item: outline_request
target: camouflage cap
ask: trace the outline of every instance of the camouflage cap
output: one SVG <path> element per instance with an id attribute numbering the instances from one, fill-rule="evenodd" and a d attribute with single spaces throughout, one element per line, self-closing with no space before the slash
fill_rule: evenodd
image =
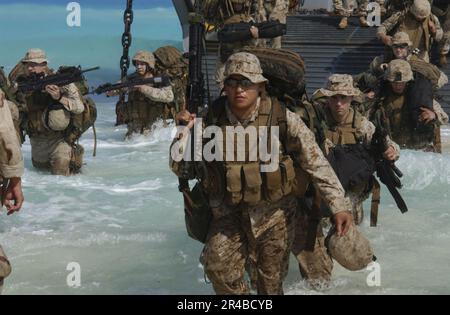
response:
<path id="1" fill-rule="evenodd" d="M 62 109 L 57 109 L 59 110 L 52 110 L 48 111 L 47 127 L 52 130 L 55 131 L 63 131 L 67 129 L 70 123 L 71 117 L 70 113 L 66 110 Z"/>
<path id="2" fill-rule="evenodd" d="M 0 279 L 5 278 L 9 276 L 12 270 L 11 271 L 11 266 L 1 246 L 0 247 Z"/>
<path id="3" fill-rule="evenodd" d="M 410 8 L 410 12 L 417 18 L 422 19 L 424 19 L 430 16 L 431 12 L 431 5 L 429 1 L 427 0 L 414 0 L 414 2 Z"/>
<path id="4" fill-rule="evenodd" d="M 40 64 L 41 63 L 48 62 L 48 60 L 46 54 L 43 50 L 34 48 L 28 51 L 25 56 L 22 60 L 22 63 L 36 63 Z"/>
<path id="5" fill-rule="evenodd" d="M 347 234 L 343 236 L 339 236 L 335 233 L 335 229 L 331 229 L 330 233 L 326 240 L 328 251 L 332 258 L 345 268 L 352 271 L 357 271 L 365 268 L 373 261 L 374 257 L 373 250 L 367 238 L 359 231 L 355 225 L 352 225 Z"/>
<path id="6" fill-rule="evenodd" d="M 249 53 L 243 52 L 239 52 L 241 53 L 236 53 L 230 56 L 225 65 L 224 79 L 228 78 L 233 75 L 240 75 L 248 79 L 252 82 L 256 84 L 265 82 L 269 81 L 263 76 L 263 71 L 261 67 L 259 59 L 254 55 Z"/>
<path id="7" fill-rule="evenodd" d="M 395 45 L 402 45 L 407 44 L 408 46 L 412 46 L 413 43 L 412 42 L 408 34 L 404 32 L 398 32 L 393 36 L 392 40 L 392 44 Z"/>
<path id="8" fill-rule="evenodd" d="M 410 65 L 407 61 L 399 59 L 397 59 L 392 61 L 388 64 L 388 68 L 385 77 L 386 80 L 392 82 L 408 82 L 413 80 L 414 78 L 412 70 Z"/>
<path id="9" fill-rule="evenodd" d="M 336 95 L 354 96 L 358 96 L 362 93 L 360 90 L 354 87 L 354 82 L 352 76 L 347 74 L 335 74 L 330 76 L 327 83 L 327 87 L 320 89 L 313 94 L 316 95 L 320 95 L 324 96 L 329 97 Z"/>
<path id="10" fill-rule="evenodd" d="M 151 52 L 141 50 L 136 53 L 132 60 L 133 61 L 133 65 L 136 66 L 136 62 L 138 61 L 142 62 L 147 63 L 150 68 L 153 69 L 155 68 L 155 57 L 153 53 Z"/>

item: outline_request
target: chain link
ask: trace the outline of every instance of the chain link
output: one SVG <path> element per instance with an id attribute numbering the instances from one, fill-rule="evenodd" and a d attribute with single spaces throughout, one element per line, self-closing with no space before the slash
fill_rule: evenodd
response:
<path id="1" fill-rule="evenodd" d="M 133 22 L 134 17 L 134 13 L 132 8 L 133 0 L 127 0 L 127 6 L 123 17 L 125 28 L 123 35 L 121 40 L 123 48 L 123 53 L 120 59 L 121 78 L 123 79 L 127 77 L 128 72 L 130 65 L 130 61 L 129 50 L 131 46 L 132 42 L 131 26 Z M 126 93 L 121 91 L 118 104 L 116 108 L 117 118 L 116 125 L 120 125 L 125 123 L 123 116 L 123 107 L 126 102 Z"/>

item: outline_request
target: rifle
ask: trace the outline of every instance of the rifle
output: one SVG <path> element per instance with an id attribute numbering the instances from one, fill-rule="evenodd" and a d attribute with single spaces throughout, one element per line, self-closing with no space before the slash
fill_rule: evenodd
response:
<path id="1" fill-rule="evenodd" d="M 218 37 L 220 42 L 225 43 L 230 43 L 242 41 L 247 41 L 253 39 L 250 29 L 254 26 L 258 28 L 259 32 L 259 38 L 266 39 L 274 38 L 286 35 L 287 31 L 287 27 L 286 24 L 282 24 L 278 21 L 266 21 L 261 23 L 246 22 L 234 23 L 225 25 L 218 33 Z"/>
<path id="2" fill-rule="evenodd" d="M 114 84 L 110 83 L 103 84 L 98 87 L 92 92 L 98 95 L 106 93 L 112 91 L 121 90 L 131 88 L 135 86 L 142 85 L 151 85 L 161 87 L 165 87 L 170 86 L 171 82 L 168 76 L 155 77 L 149 78 L 140 78 L 136 76 L 130 76 L 126 81 Z"/>
<path id="3" fill-rule="evenodd" d="M 376 164 L 376 172 L 377 176 L 380 180 L 388 189 L 390 193 L 394 199 L 401 213 L 404 213 L 408 211 L 408 208 L 404 200 L 397 190 L 403 188 L 400 178 L 402 178 L 403 174 L 396 166 L 394 162 L 384 159 L 383 153 L 387 150 L 388 146 L 386 142 L 386 137 L 388 133 L 384 126 L 379 122 L 374 125 L 376 125 L 376 131 L 373 137 L 372 144 L 373 149 L 374 148 L 374 153 Z"/>
<path id="4" fill-rule="evenodd" d="M 186 225 L 187 230 L 190 237 L 204 243 L 206 242 L 206 238 L 212 216 L 206 197 L 203 193 L 202 186 L 200 181 L 207 178 L 206 165 L 202 162 L 195 162 L 195 139 L 194 128 L 191 132 L 191 161 L 186 161 L 182 162 L 182 168 L 181 177 L 179 177 L 179 191 L 183 194 Z M 189 37 L 189 72 L 187 90 L 187 97 L 188 111 L 199 115 L 199 111 L 203 104 L 205 97 L 204 80 L 202 70 L 202 59 L 204 51 L 204 39 L 205 29 L 203 17 L 200 13 L 200 1 L 196 0 L 193 9 L 189 15 L 190 24 Z M 189 185 L 189 181 L 194 179 L 198 181 L 195 187 L 192 190 Z M 184 0 L 192 4 L 190 0 Z"/>
<path id="5" fill-rule="evenodd" d="M 46 86 L 51 85 L 55 85 L 60 87 L 65 86 L 69 84 L 85 80 L 83 73 L 94 71 L 100 69 L 100 67 L 95 67 L 84 70 L 83 71 L 80 66 L 77 67 L 60 67 L 58 71 L 54 74 L 51 74 L 47 76 L 43 74 L 34 74 L 27 76 L 22 76 L 17 79 L 18 87 L 18 91 L 22 93 L 26 93 L 44 90 Z"/>

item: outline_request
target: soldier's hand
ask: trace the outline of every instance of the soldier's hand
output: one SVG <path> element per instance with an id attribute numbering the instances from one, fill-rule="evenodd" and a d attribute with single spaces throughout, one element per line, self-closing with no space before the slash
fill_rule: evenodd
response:
<path id="1" fill-rule="evenodd" d="M 434 36 L 433 37 L 435 36 L 437 32 L 437 28 L 435 23 L 431 20 L 429 20 L 429 29 L 430 33 Z"/>
<path id="2" fill-rule="evenodd" d="M 192 114 L 188 111 L 187 110 L 183 110 L 176 115 L 176 120 L 180 122 L 180 124 L 187 126 L 190 130 L 191 129 L 193 128 L 196 116 L 196 114 Z"/>
<path id="3" fill-rule="evenodd" d="M 336 227 L 336 232 L 338 236 L 344 236 L 348 232 L 350 227 L 353 223 L 353 217 L 350 211 L 344 211 L 338 213 L 334 215 L 334 220 Z"/>
<path id="4" fill-rule="evenodd" d="M 382 38 L 382 42 L 387 46 L 392 46 L 392 37 L 388 35 L 384 35 Z"/>
<path id="5" fill-rule="evenodd" d="M 7 190 L 2 195 L 4 196 L 4 200 L 2 200 L 2 204 L 6 207 L 7 211 L 7 215 L 11 215 L 16 212 L 20 211 L 24 201 L 24 198 L 22 190 L 21 179 L 19 178 L 12 178 L 9 183 L 7 187 L 3 189 Z"/>
<path id="6" fill-rule="evenodd" d="M 251 34 L 254 39 L 258 39 L 259 37 L 259 29 L 256 27 L 255 26 L 251 26 L 250 30 Z"/>
<path id="7" fill-rule="evenodd" d="M 133 87 L 132 90 L 142 93 L 145 88 L 145 86 L 143 85 L 137 85 Z"/>
<path id="8" fill-rule="evenodd" d="M 393 146 L 389 146 L 389 148 L 383 153 L 383 157 L 387 160 L 392 161 L 394 161 L 396 157 L 396 151 L 394 147 Z"/>
<path id="9" fill-rule="evenodd" d="M 59 87 L 55 85 L 49 85 L 45 87 L 45 91 L 49 94 L 50 94 L 53 99 L 56 100 L 60 100 L 61 98 L 61 92 Z"/>
<path id="10" fill-rule="evenodd" d="M 419 117 L 419 121 L 424 123 L 427 124 L 435 120 L 436 118 L 436 113 L 428 108 L 422 107 L 421 108 L 422 112 Z"/>

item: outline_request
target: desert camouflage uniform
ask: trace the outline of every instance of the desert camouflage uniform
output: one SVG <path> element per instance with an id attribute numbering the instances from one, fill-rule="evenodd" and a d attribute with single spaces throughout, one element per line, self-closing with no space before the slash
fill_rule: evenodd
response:
<path id="1" fill-rule="evenodd" d="M 174 95 L 172 86 L 169 86 L 160 88 L 149 85 L 143 85 L 140 90 L 131 89 L 125 109 L 126 113 L 125 115 L 128 129 L 126 137 L 128 138 L 135 134 L 147 134 L 152 130 L 152 126 L 158 118 L 168 117 L 170 110 L 169 104 L 174 101 Z M 133 74 L 132 76 L 145 79 L 154 76 L 156 60 L 153 53 L 146 51 L 138 51 L 132 59 L 134 67 L 138 61 L 147 64 L 147 72 L 142 76 L 137 73 Z"/>
<path id="2" fill-rule="evenodd" d="M 330 280 L 333 267 L 333 262 L 328 253 L 325 243 L 325 237 L 322 230 L 323 225 L 319 220 L 321 215 L 315 212 L 312 208 L 304 202 L 300 202 L 300 210 L 297 221 L 296 236 L 292 250 L 298 261 L 301 274 L 313 287 L 319 288 Z M 330 77 L 327 89 L 321 89 L 316 92 L 314 96 L 327 97 L 338 94 L 353 96 L 357 96 L 361 93 L 353 87 L 353 81 L 350 75 L 334 75 Z M 370 196 L 367 190 L 369 183 L 347 190 L 346 197 L 351 206 L 355 224 L 361 224 L 363 217 L 363 202 Z M 354 109 L 350 108 L 346 120 L 341 123 L 337 123 L 333 117 L 326 104 L 317 103 L 313 106 L 323 107 L 321 111 L 324 115 L 325 122 L 328 127 L 340 134 L 340 138 L 345 136 L 345 130 L 353 126 L 355 113 Z M 376 129 L 374 125 L 366 118 L 358 115 L 360 122 L 355 125 L 356 129 L 351 132 L 361 140 L 364 145 L 370 146 Z M 332 139 L 330 134 L 326 133 L 327 138 L 325 140 L 324 149 L 327 154 L 333 148 L 345 139 Z M 400 147 L 388 137 L 386 137 L 387 144 L 395 149 L 396 159 L 400 156 Z M 315 234 L 315 243 L 311 244 L 311 237 L 313 240 Z M 316 196 L 322 197 L 320 193 Z"/>
<path id="3" fill-rule="evenodd" d="M 345 17 L 350 17 L 352 14 L 355 8 L 352 6 L 348 7 L 350 6 L 344 4 L 345 0 L 333 0 L 334 9 L 340 16 Z M 367 0 L 359 0 L 357 1 L 358 7 L 358 12 L 359 16 L 367 17 L 367 8 L 369 1 Z"/>
<path id="4" fill-rule="evenodd" d="M 378 104 L 374 108 L 374 112 L 370 116 L 375 120 L 379 121 L 387 130 L 394 141 L 399 144 L 401 148 L 410 149 L 430 151 L 436 151 L 434 140 L 429 133 L 418 133 L 411 124 L 408 115 L 408 110 L 406 102 L 406 94 L 399 95 L 389 91 L 387 95 L 377 100 Z M 413 80 L 413 74 L 410 66 L 405 60 L 394 60 L 389 65 L 388 73 L 386 80 L 391 82 L 395 82 L 394 73 L 401 73 L 404 83 Z M 433 100 L 433 111 L 436 115 L 435 121 L 429 123 L 434 127 L 435 137 L 437 132 L 440 132 L 439 127 L 448 122 L 449 118 L 438 102 Z"/>
<path id="5" fill-rule="evenodd" d="M 8 179 L 13 178 L 22 177 L 24 172 L 24 165 L 20 147 L 19 139 L 16 132 L 9 107 L 9 102 L 4 99 L 3 104 L 0 104 L 0 182 L 2 182 L 3 178 Z M 9 262 L 7 261 L 7 257 L 4 257 L 3 251 L 0 245 L 0 272 L 4 272 L 10 268 Z M 3 287 L 3 279 L 0 277 L 0 295 Z M 0 89 L 0 94 L 4 94 L 3 93 Z"/>
<path id="6" fill-rule="evenodd" d="M 263 199 L 254 206 L 244 203 L 234 206 L 224 203 L 220 206 L 212 208 L 213 217 L 206 244 L 201 257 L 201 261 L 204 266 L 206 274 L 211 281 L 217 294 L 247 294 L 251 291 L 244 278 L 245 268 L 251 273 L 252 281 L 256 284 L 259 294 L 283 294 L 282 283 L 287 273 L 291 246 L 294 239 L 295 217 L 297 203 L 295 195 L 286 195 L 276 202 L 270 202 Z M 299 116 L 287 110 L 287 144 L 298 158 L 301 167 L 311 178 L 312 182 L 321 195 L 333 214 L 349 210 L 349 206 L 345 201 L 343 189 L 337 177 L 317 144 L 313 133 L 308 129 Z M 232 56 L 227 64 L 227 73 L 239 73 L 255 83 L 264 82 L 261 69 L 256 57 L 246 53 L 240 53 Z M 225 103 L 227 126 L 241 126 L 245 127 L 258 119 L 260 105 L 256 107 L 248 120 L 244 122 L 239 121 L 230 110 L 228 103 Z M 171 168 L 178 177 L 182 174 L 179 165 L 171 158 Z M 272 102 L 270 97 L 264 96 L 257 104 L 264 104 Z M 182 156 L 186 147 L 187 137 L 183 137 L 183 145 L 178 153 Z M 246 60 L 253 64 L 251 70 L 245 67 Z"/>
<path id="7" fill-rule="evenodd" d="M 445 6 L 437 5 L 433 5 L 432 11 L 439 19 L 443 29 L 444 34 L 442 39 L 440 43 L 439 44 L 439 53 L 442 55 L 446 55 L 449 53 L 450 49 L 450 4 L 447 4 L 445 8 Z"/>
<path id="8" fill-rule="evenodd" d="M 382 23 L 382 25 L 378 28 L 377 33 L 378 39 L 385 35 L 392 34 L 392 35 L 400 31 L 408 33 L 412 41 L 412 45 L 411 49 L 420 49 L 419 57 L 428 62 L 430 61 L 430 52 L 432 40 L 439 42 L 443 37 L 443 30 L 437 17 L 432 14 L 426 18 L 424 22 L 418 22 L 413 14 L 409 11 L 402 11 L 394 14 Z M 436 34 L 433 38 L 429 31 L 428 21 L 432 21 L 436 26 Z M 414 34 L 416 38 L 411 38 L 411 34 Z"/>
<path id="9" fill-rule="evenodd" d="M 233 53 L 235 51 L 246 46 L 256 46 L 261 42 L 256 39 L 251 39 L 251 40 L 239 42 L 229 43 L 219 43 L 219 49 L 216 68 L 216 73 L 215 77 L 217 84 L 221 86 L 224 79 L 225 62 Z M 256 22 L 255 10 L 258 6 L 257 4 L 257 0 L 224 0 L 223 3 L 224 6 L 226 1 L 238 5 L 242 5 L 244 2 L 248 9 L 243 9 L 243 11 L 239 13 L 237 12 L 229 16 L 224 16 L 224 21 L 220 21 L 219 25 L 220 24 L 224 25 L 237 23 L 244 22 L 248 23 L 252 22 Z M 223 10 L 224 13 L 228 10 Z"/>
<path id="10" fill-rule="evenodd" d="M 263 0 L 263 5 L 258 8 L 257 17 L 258 17 L 257 22 L 268 21 L 278 21 L 283 24 L 287 24 L 287 15 L 289 11 L 289 0 Z M 269 47 L 277 49 L 281 49 L 282 43 L 282 37 L 278 37 L 271 40 Z"/>

